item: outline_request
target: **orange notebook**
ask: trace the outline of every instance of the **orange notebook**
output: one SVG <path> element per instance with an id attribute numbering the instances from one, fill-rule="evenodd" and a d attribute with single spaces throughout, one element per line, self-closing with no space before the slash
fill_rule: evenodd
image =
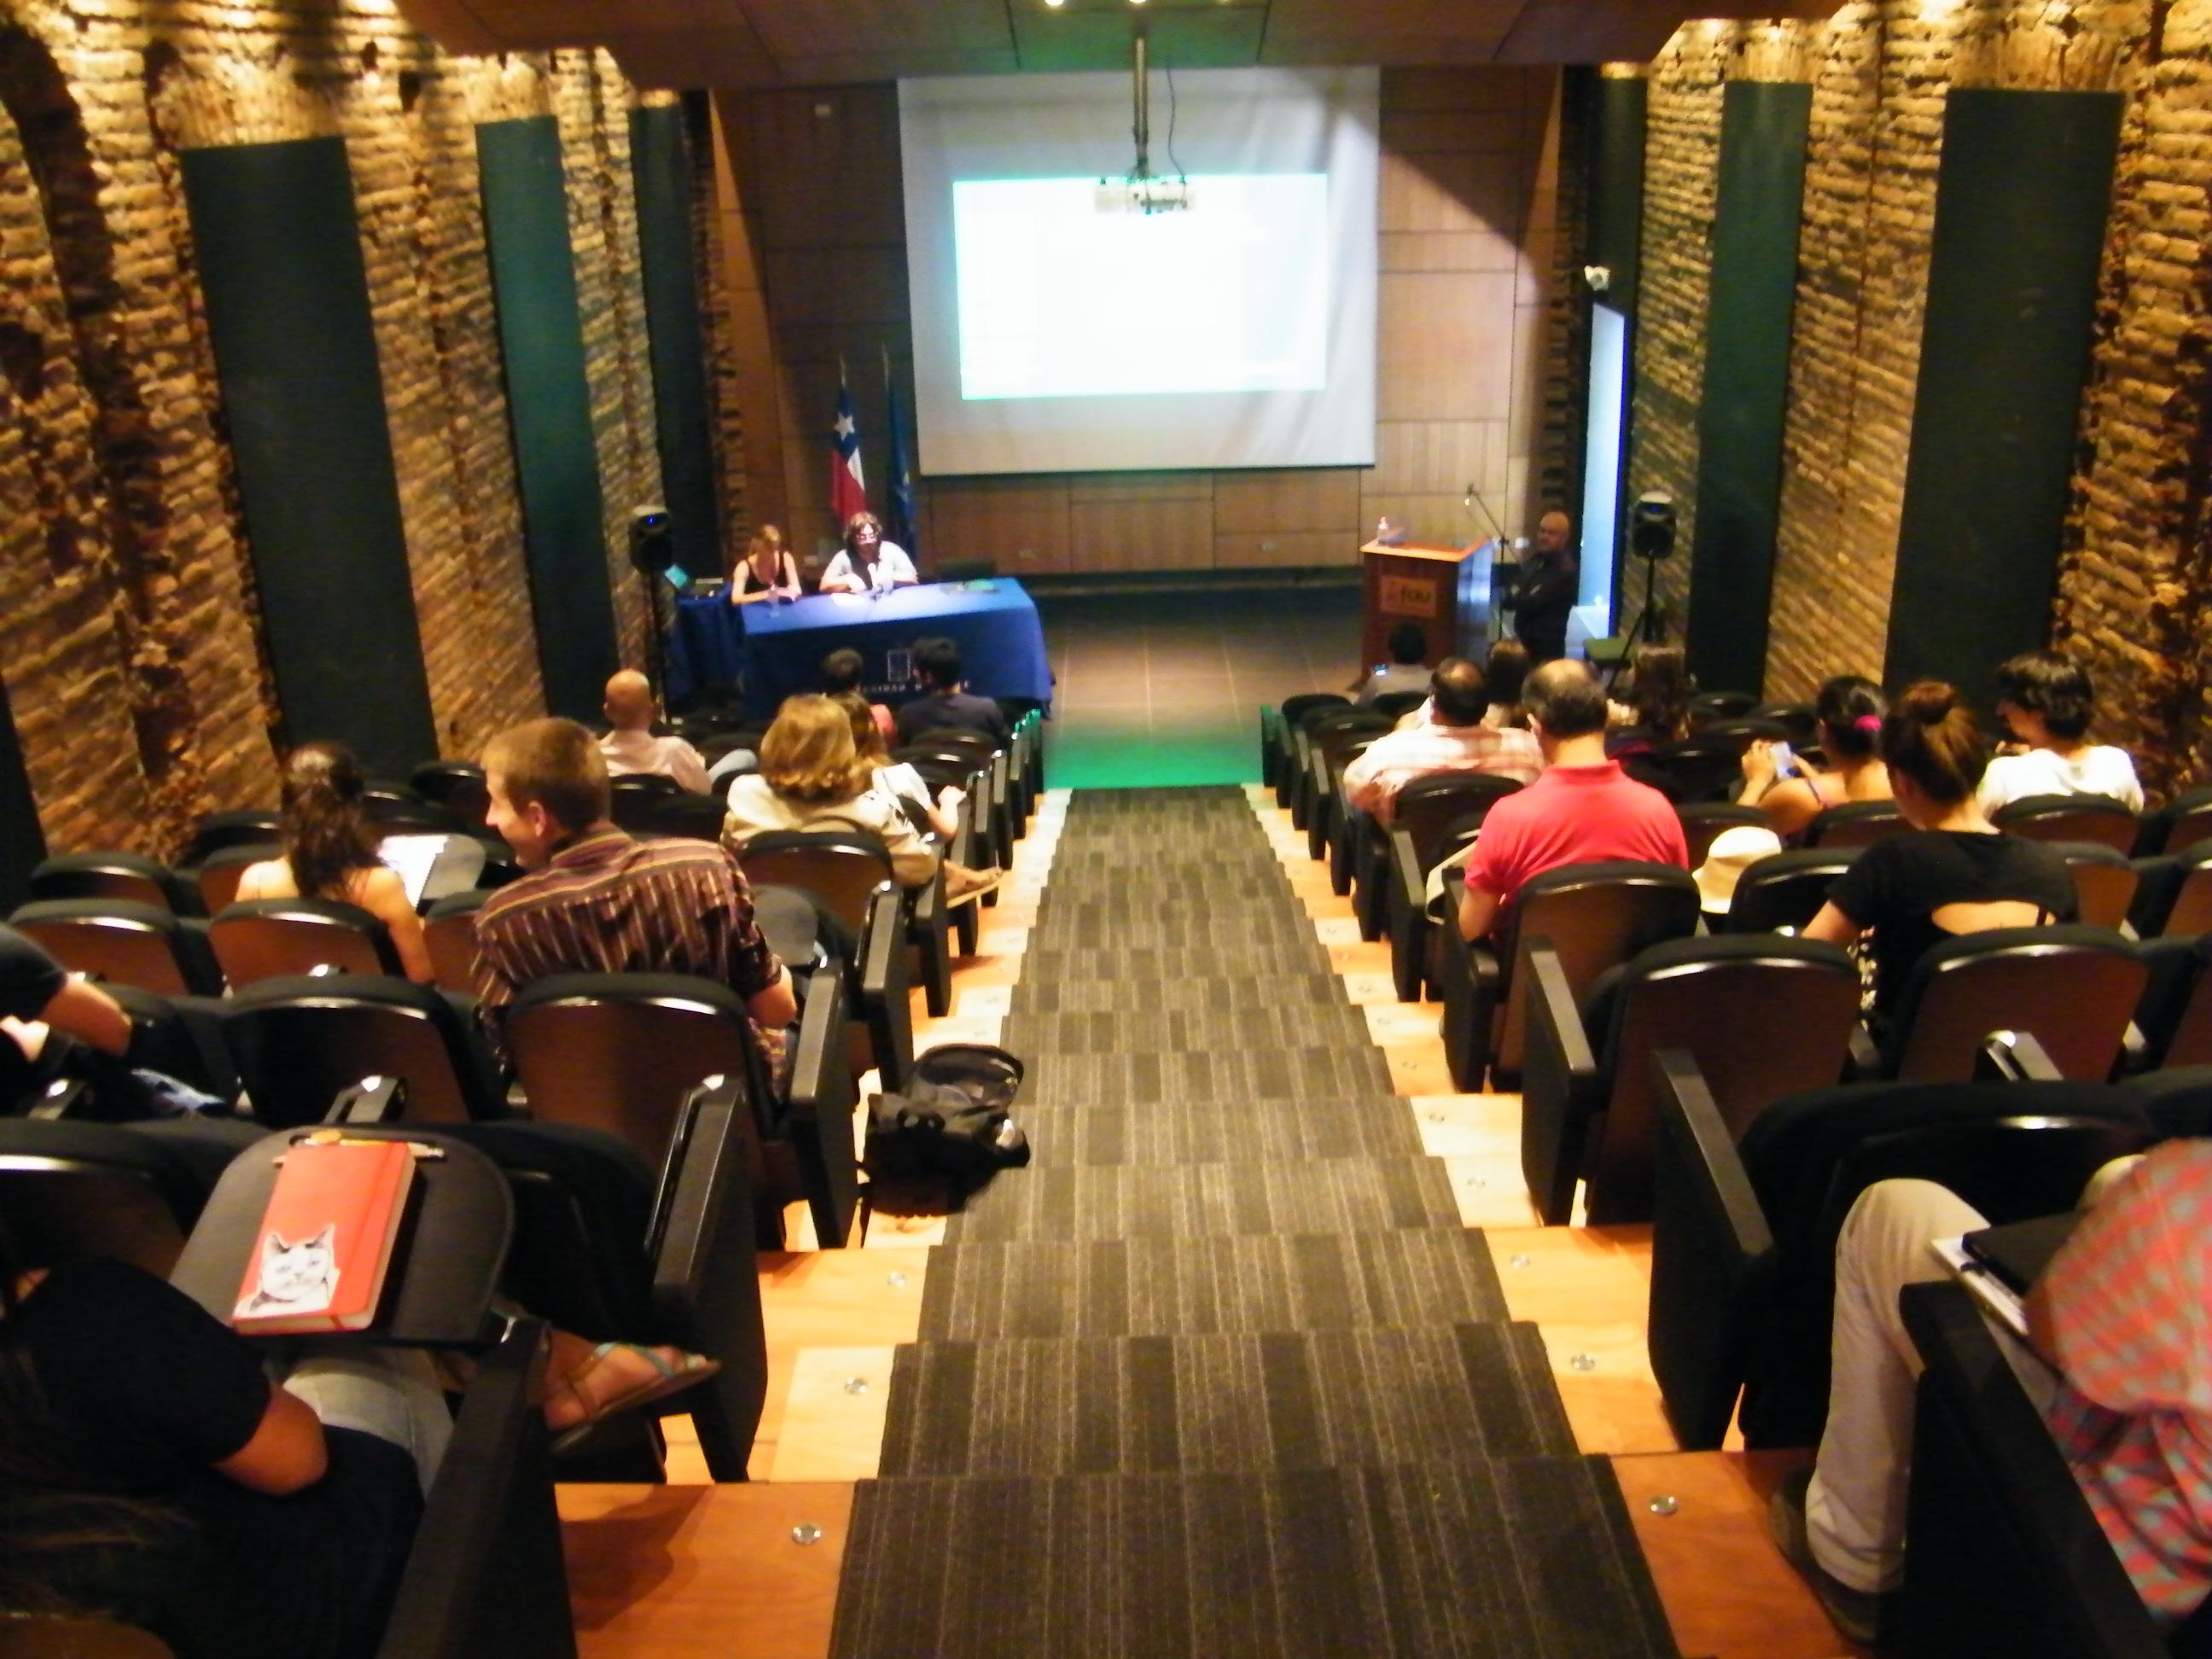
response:
<path id="1" fill-rule="evenodd" d="M 232 1319 L 234 1328 L 249 1334 L 360 1330 L 374 1318 L 415 1173 L 413 1151 L 404 1140 L 309 1140 L 295 1143 L 285 1152 L 259 1227 L 259 1242 L 248 1265 Z"/>

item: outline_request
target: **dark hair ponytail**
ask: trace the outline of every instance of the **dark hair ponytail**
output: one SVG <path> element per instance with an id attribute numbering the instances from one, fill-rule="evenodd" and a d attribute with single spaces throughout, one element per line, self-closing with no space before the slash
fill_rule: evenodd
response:
<path id="1" fill-rule="evenodd" d="M 1815 711 L 1825 749 L 1832 758 L 1870 759 L 1876 752 L 1888 706 L 1879 686 L 1862 676 L 1843 675 L 1832 678 L 1820 687 L 1816 698 Z"/>
<path id="2" fill-rule="evenodd" d="M 295 884 L 301 896 L 344 901 L 349 877 L 379 863 L 366 823 L 363 807 L 364 781 L 352 752 L 337 743 L 317 742 L 301 745 L 289 759 L 283 779 L 280 836 Z"/>
<path id="3" fill-rule="evenodd" d="M 1946 807 L 1967 800 L 1978 786 L 1990 757 L 1990 746 L 1974 713 L 1951 684 L 1925 679 L 1907 688 L 1897 699 L 1882 726 L 1881 755 L 1892 772 L 1909 777 L 1932 802 Z"/>

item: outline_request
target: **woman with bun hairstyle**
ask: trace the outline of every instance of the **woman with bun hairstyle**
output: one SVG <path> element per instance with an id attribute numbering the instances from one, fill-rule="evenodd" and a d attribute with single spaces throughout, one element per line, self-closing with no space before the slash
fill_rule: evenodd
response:
<path id="1" fill-rule="evenodd" d="M 1879 742 L 1887 707 L 1879 686 L 1861 676 L 1840 674 L 1824 682 L 1816 696 L 1815 711 L 1824 752 L 1832 766 L 1825 772 L 1801 763 L 1801 777 L 1778 779 L 1774 744 L 1762 739 L 1752 743 L 1742 763 L 1745 784 L 1738 803 L 1758 805 L 1766 815 L 1769 827 L 1787 843 L 1795 841 L 1823 810 L 1852 801 L 1892 799 L 1893 793 L 1887 769 L 1879 754 Z"/>
<path id="2" fill-rule="evenodd" d="M 2074 920 L 2077 910 L 2075 888 L 2064 862 L 2047 845 L 2000 833 L 1978 807 L 1974 794 L 1990 760 L 1990 745 L 1972 711 L 1952 686 L 1939 681 L 1921 681 L 1902 693 L 1882 723 L 1880 749 L 1898 808 L 1917 833 L 1893 835 L 1865 848 L 1835 884 L 1805 936 L 1848 947 L 1869 933 L 1875 968 L 1874 1012 L 1878 1020 L 1888 1012 L 1919 957 L 1948 938 L 1996 928 Z"/>
<path id="3" fill-rule="evenodd" d="M 385 924 L 408 979 L 427 984 L 434 977 L 420 919 L 398 873 L 380 860 L 363 813 L 364 780 L 356 759 L 343 744 L 313 741 L 295 749 L 283 770 L 280 799 L 281 857 L 248 866 L 235 896 L 240 900 L 305 897 L 352 904 L 370 913 Z"/>

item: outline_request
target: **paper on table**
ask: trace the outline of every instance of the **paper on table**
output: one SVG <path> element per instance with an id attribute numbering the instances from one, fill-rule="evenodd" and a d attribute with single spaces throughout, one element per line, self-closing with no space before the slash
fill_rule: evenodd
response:
<path id="1" fill-rule="evenodd" d="M 1929 1248 L 1940 1261 L 1959 1277 L 1989 1313 L 2024 1340 L 2028 1336 L 2024 1302 L 1986 1266 L 1966 1253 L 1961 1237 L 1932 1240 Z"/>

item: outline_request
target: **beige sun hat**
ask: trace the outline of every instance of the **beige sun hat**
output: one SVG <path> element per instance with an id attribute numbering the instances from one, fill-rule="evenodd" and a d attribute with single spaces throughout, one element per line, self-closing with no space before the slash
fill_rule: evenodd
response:
<path id="1" fill-rule="evenodd" d="M 1709 914 L 1724 914 L 1730 908 L 1739 878 L 1753 864 L 1782 851 L 1781 841 L 1772 830 L 1756 826 L 1741 825 L 1726 830 L 1712 842 L 1705 861 L 1692 874 L 1701 896 L 1701 908 Z"/>

